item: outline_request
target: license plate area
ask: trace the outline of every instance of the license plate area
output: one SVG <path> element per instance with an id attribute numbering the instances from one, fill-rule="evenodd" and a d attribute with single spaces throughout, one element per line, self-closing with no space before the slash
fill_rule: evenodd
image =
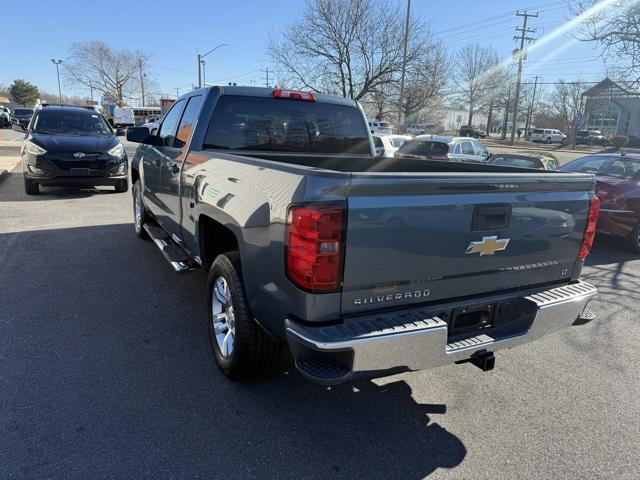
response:
<path id="1" fill-rule="evenodd" d="M 71 176 L 89 176 L 90 174 L 90 169 L 88 168 L 71 168 Z"/>
<path id="2" fill-rule="evenodd" d="M 449 330 L 449 336 L 464 334 L 479 331 L 493 327 L 493 321 L 495 306 L 492 304 L 480 304 L 456 309 L 452 312 Z"/>

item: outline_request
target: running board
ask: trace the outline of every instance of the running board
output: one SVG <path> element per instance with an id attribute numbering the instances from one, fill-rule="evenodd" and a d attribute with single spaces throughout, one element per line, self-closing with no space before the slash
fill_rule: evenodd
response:
<path id="1" fill-rule="evenodd" d="M 176 272 L 187 272 L 195 269 L 199 266 L 191 259 L 185 253 L 171 238 L 163 229 L 156 225 L 145 223 L 143 227 L 153 241 L 160 250 L 165 258 Z"/>

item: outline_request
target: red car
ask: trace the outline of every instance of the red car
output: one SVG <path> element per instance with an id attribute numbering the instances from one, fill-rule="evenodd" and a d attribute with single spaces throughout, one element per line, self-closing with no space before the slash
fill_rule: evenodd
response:
<path id="1" fill-rule="evenodd" d="M 597 179 L 596 193 L 601 202 L 600 214 L 597 226 L 597 233 L 620 237 L 624 237 L 633 251 L 640 253 L 640 154 L 616 154 L 596 154 L 577 159 L 561 167 L 560 170 L 567 171 L 593 173 Z"/>

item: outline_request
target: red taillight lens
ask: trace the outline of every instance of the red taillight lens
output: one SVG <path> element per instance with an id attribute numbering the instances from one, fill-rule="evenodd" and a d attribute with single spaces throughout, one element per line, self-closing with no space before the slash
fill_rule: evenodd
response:
<path id="1" fill-rule="evenodd" d="M 342 250 L 344 209 L 333 205 L 305 205 L 303 206 L 293 206 L 289 211 L 287 222 L 286 268 L 289 279 L 300 288 L 313 292 L 327 292 L 339 290 L 341 279 L 341 258 Z"/>
<path id="2" fill-rule="evenodd" d="M 590 206 L 587 219 L 587 223 L 583 237 L 582 245 L 578 257 L 579 260 L 584 260 L 590 253 L 594 240 L 596 232 L 596 227 L 600 209 L 600 199 L 595 195 L 590 198 Z"/>
<path id="3" fill-rule="evenodd" d="M 275 89 L 273 92 L 273 97 L 278 98 L 296 100 L 315 102 L 316 100 L 315 94 L 309 92 L 297 91 L 293 90 Z"/>

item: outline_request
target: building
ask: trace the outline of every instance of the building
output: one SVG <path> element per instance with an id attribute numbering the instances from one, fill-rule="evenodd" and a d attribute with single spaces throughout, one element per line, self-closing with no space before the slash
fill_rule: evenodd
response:
<path id="1" fill-rule="evenodd" d="M 609 136 L 627 136 L 633 139 L 640 139 L 640 92 L 615 82 L 608 78 L 606 78 L 583 93 L 585 103 L 583 128 L 600 131 Z"/>
<path id="2" fill-rule="evenodd" d="M 450 131 L 454 131 L 467 124 L 469 114 L 469 110 L 446 108 L 441 108 L 424 115 L 424 121 L 418 123 L 424 123 L 430 125 L 432 125 L 439 130 Z M 482 129 L 486 128 L 487 121 L 487 117 L 484 113 L 474 112 L 472 124 Z"/>

